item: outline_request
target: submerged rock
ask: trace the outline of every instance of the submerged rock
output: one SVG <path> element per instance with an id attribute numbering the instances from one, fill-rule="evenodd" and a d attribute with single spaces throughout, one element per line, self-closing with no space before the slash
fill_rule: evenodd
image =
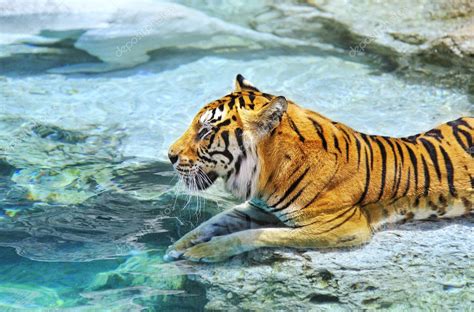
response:
<path id="1" fill-rule="evenodd" d="M 208 303 L 205 308 L 212 310 L 238 311 L 243 310 L 287 310 L 290 306 L 292 310 L 309 311 L 345 311 L 381 308 L 391 310 L 425 309 L 429 307 L 435 310 L 465 310 L 471 307 L 474 300 L 474 256 L 472 252 L 474 248 L 474 219 L 470 219 L 433 222 L 421 222 L 402 225 L 376 234 L 371 242 L 363 247 L 347 250 L 318 251 L 314 250 L 302 251 L 276 249 L 258 250 L 242 256 L 238 256 L 227 262 L 210 265 L 200 265 L 195 276 L 196 281 L 206 287 Z"/>

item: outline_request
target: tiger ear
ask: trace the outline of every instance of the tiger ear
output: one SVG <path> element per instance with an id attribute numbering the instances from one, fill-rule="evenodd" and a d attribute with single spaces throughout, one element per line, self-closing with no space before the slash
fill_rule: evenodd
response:
<path id="1" fill-rule="evenodd" d="M 240 74 L 238 74 L 235 79 L 235 92 L 248 91 L 252 91 L 261 92 L 247 80 Z"/>
<path id="2" fill-rule="evenodd" d="M 283 114 L 287 111 L 288 105 L 286 98 L 282 96 L 279 96 L 274 98 L 266 105 L 261 108 L 249 121 L 249 127 L 252 132 L 256 134 L 260 137 L 270 132 L 280 124 Z"/>

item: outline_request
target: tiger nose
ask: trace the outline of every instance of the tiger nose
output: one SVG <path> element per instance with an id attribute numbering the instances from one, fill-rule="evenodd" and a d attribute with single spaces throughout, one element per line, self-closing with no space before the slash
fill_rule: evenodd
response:
<path id="1" fill-rule="evenodd" d="M 170 153 L 168 153 L 168 156 L 172 164 L 175 164 L 178 160 L 178 156 L 174 154 Z"/>

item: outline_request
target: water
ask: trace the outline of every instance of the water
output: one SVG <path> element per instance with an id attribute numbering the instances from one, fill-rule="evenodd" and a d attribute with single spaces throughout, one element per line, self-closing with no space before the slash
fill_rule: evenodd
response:
<path id="1" fill-rule="evenodd" d="M 72 2 L 64 7 L 66 16 L 57 15 L 53 26 L 46 20 L 36 21 L 20 34 L 27 44 L 16 44 L 9 39 L 14 31 L 0 33 L 1 40 L 0 105 L 0 310 L 53 310 L 68 308 L 78 311 L 94 311 L 106 309 L 116 311 L 144 310 L 197 311 L 202 309 L 206 302 L 203 288 L 188 278 L 194 268 L 185 264 L 164 264 L 161 259 L 166 247 L 190 229 L 217 212 L 237 202 L 218 184 L 202 194 L 191 196 L 176 184 L 177 179 L 166 159 L 167 148 L 187 127 L 193 116 L 202 105 L 231 91 L 233 78 L 239 72 L 265 92 L 283 95 L 306 107 L 365 132 L 389 135 L 410 135 L 463 115 L 474 115 L 474 108 L 467 95 L 461 91 L 436 87 L 428 82 L 404 80 L 389 70 L 390 66 L 377 58 L 355 58 L 339 48 L 323 46 L 292 47 L 284 42 L 273 42 L 270 46 L 254 47 L 251 38 L 235 38 L 233 33 L 200 33 L 201 41 L 166 46 L 149 53 L 151 58 L 131 68 L 101 63 L 99 59 L 115 53 L 116 42 L 94 54 L 94 41 L 88 38 L 83 25 L 67 20 L 79 10 Z M 232 29 L 226 22 L 235 22 L 245 29 L 248 21 L 235 19 L 234 13 L 242 7 L 220 4 L 223 10 L 199 1 L 180 1 L 191 10 L 199 10 L 220 19 L 220 27 Z M 38 17 L 21 15 L 15 19 L 0 16 L 0 23 L 10 25 Z M 160 1 L 144 1 L 134 7 L 138 17 Z M 107 6 L 102 13 L 79 13 L 94 15 L 94 23 L 100 23 L 102 14 L 112 14 L 114 6 Z M 81 32 L 89 53 L 73 46 Z M 31 37 L 37 27 L 56 30 Z M 262 3 L 247 10 L 267 11 L 266 1 Z M 133 39 L 134 32 L 120 36 L 122 42 Z M 122 29 L 128 22 L 117 19 L 113 25 Z M 145 44 L 135 49 L 155 50 Z M 179 42 L 179 36 L 168 42 Z"/>

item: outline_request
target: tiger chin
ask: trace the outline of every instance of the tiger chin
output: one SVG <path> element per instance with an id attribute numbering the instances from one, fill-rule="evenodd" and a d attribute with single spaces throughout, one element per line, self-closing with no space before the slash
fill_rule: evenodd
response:
<path id="1" fill-rule="evenodd" d="M 474 118 L 461 118 L 441 125 L 429 131 L 405 138 L 396 138 L 364 134 L 298 105 L 282 96 L 276 96 L 262 92 L 238 74 L 233 92 L 204 106 L 197 114 L 189 128 L 169 149 L 169 158 L 189 188 L 206 189 L 218 178 L 224 179 L 227 190 L 242 199 L 244 203 L 220 213 L 185 235 L 167 249 L 165 260 L 189 259 L 193 261 L 216 262 L 244 252 L 263 247 L 324 248 L 357 246 L 369 241 L 377 229 L 387 223 L 434 218 L 451 218 L 473 213 L 474 175 Z"/>

